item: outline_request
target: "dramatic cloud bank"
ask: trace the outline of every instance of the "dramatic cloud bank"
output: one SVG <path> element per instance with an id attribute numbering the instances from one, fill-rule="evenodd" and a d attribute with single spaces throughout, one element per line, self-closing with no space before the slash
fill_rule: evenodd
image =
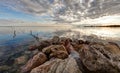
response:
<path id="1" fill-rule="evenodd" d="M 119 14 L 120 12 L 120 0 L 0 0 L 0 3 L 5 6 L 14 10 L 30 14 L 38 16 L 49 16 L 55 20 L 53 21 L 72 22 L 79 21 L 83 19 L 94 18 L 107 15 Z"/>

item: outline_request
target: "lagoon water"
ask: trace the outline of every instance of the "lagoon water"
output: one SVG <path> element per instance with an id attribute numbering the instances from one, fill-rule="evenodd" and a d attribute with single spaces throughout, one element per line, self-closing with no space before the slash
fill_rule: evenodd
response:
<path id="1" fill-rule="evenodd" d="M 53 32 L 60 31 L 65 31 L 69 30 L 76 31 L 88 36 L 90 35 L 94 35 L 99 37 L 97 38 L 103 38 L 107 39 L 120 40 L 120 29 L 119 27 L 113 28 L 105 27 L 107 28 L 103 27 L 69 27 L 71 28 L 63 27 L 0 27 L 0 46 L 7 46 L 5 45 L 9 46 L 7 45 L 14 46 L 16 43 L 16 45 L 18 44 L 22 44 L 20 43 L 24 42 L 24 44 L 29 42 L 31 40 L 36 40 L 36 38 L 34 36 L 41 38 L 48 38 L 55 35 L 55 33 Z"/>

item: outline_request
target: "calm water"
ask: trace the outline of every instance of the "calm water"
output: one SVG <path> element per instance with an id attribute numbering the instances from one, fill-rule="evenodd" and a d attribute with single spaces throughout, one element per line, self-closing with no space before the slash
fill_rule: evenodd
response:
<path id="1" fill-rule="evenodd" d="M 12 46 L 16 44 L 16 45 L 21 43 L 22 42 L 26 43 L 31 41 L 32 40 L 36 40 L 35 36 L 41 38 L 48 38 L 56 34 L 53 33 L 56 31 L 61 31 L 70 30 L 80 32 L 79 34 L 84 35 L 89 35 L 87 36 L 91 35 L 95 35 L 99 37 L 100 38 L 112 39 L 111 38 L 114 40 L 119 40 L 120 38 L 120 28 L 105 28 L 101 27 L 103 28 L 99 27 L 101 28 L 97 27 L 96 28 L 90 27 L 82 27 L 74 28 L 76 27 L 71 28 L 61 27 L 57 28 L 59 27 L 0 27 L 0 46 L 4 46 L 8 45 L 6 46 L 11 45 L 9 46 L 13 45 Z"/>
<path id="2" fill-rule="evenodd" d="M 86 35 L 94 35 L 99 37 L 100 38 L 111 39 L 115 40 L 119 40 L 120 38 L 120 28 L 103 28 L 99 27 L 101 28 L 97 27 L 96 28 L 90 27 L 77 27 L 79 28 L 73 27 L 74 28 L 70 27 L 72 28 L 61 27 L 57 28 L 59 27 L 0 27 L 0 46 L 12 46 L 16 45 L 23 44 L 30 42 L 32 40 L 36 40 L 35 36 L 41 38 L 48 38 L 56 34 L 53 33 L 56 31 L 61 31 L 70 30 L 80 32 L 77 34 Z M 74 35 L 76 35 L 75 33 Z"/>
<path id="3" fill-rule="evenodd" d="M 0 46 L 11 45 L 13 45 L 18 44 L 22 42 L 26 43 L 30 41 L 31 40 L 36 40 L 35 36 L 36 37 L 42 38 L 45 37 L 43 38 L 48 38 L 52 36 L 53 36 L 53 32 L 59 30 L 63 30 L 67 29 L 63 27 L 60 27 L 60 29 L 57 28 L 59 27 L 0 27 Z"/>
<path id="4" fill-rule="evenodd" d="M 66 27 L 59 27 L 59 30 L 58 27 L 0 27 L 0 57 L 2 57 L 2 56 L 7 54 L 8 52 L 8 54 L 16 52 L 18 49 L 19 48 L 21 49 L 22 47 L 22 49 L 27 46 L 38 43 L 40 42 L 38 40 L 42 39 L 40 38 L 44 39 L 49 38 L 55 35 L 54 32 L 57 31 L 62 30 L 60 31 L 70 29 L 68 28 L 66 29 Z"/>

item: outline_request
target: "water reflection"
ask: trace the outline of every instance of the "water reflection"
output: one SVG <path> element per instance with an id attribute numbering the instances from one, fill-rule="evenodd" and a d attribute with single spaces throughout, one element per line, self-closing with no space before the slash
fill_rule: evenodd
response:
<path id="1" fill-rule="evenodd" d="M 23 42 L 26 41 L 24 42 L 31 40 L 31 39 L 35 40 L 39 42 L 39 39 L 45 37 L 43 38 L 48 38 L 54 35 L 53 32 L 59 30 L 66 30 L 71 28 L 66 27 L 68 28 L 64 27 L 58 27 L 60 28 L 56 27 L 0 27 L 0 45 L 5 45 L 6 43 L 9 44 L 7 43 L 11 44 L 15 44 L 20 43 L 23 41 Z"/>
<path id="2" fill-rule="evenodd" d="M 58 32 L 56 33 L 61 34 L 66 31 L 63 31 L 64 30 L 69 30 L 76 31 L 78 32 L 74 34 L 80 34 L 80 36 L 82 35 L 86 35 L 91 36 L 89 35 L 97 36 L 99 38 L 104 38 L 104 39 L 108 38 L 116 40 L 120 39 L 120 28 L 108 28 L 102 27 L 104 28 L 100 27 L 101 28 L 97 27 L 93 28 L 95 27 L 76 27 L 78 28 L 74 27 L 70 28 L 66 27 L 68 28 L 64 27 L 58 27 L 60 28 L 56 27 L 0 27 L 0 45 L 6 42 L 7 43 L 11 41 L 13 41 L 10 43 L 17 43 L 16 41 L 20 42 L 21 41 L 26 41 L 27 39 L 31 40 L 29 39 L 34 39 L 39 42 L 40 38 L 48 38 L 56 34 L 52 32 L 58 31 L 62 31 L 64 32 Z M 66 34 L 68 32 L 64 33 Z"/>
<path id="3" fill-rule="evenodd" d="M 119 27 L 117 28 L 101 27 L 80 27 L 78 28 L 74 28 L 71 30 L 76 31 L 77 31 L 85 35 L 95 35 L 99 37 L 100 38 L 111 39 L 111 38 L 115 40 L 120 39 L 120 28 Z"/>
<path id="4" fill-rule="evenodd" d="M 13 37 L 14 39 L 16 36 L 16 30 L 14 30 Z"/>
<path id="5" fill-rule="evenodd" d="M 36 41 L 40 42 L 39 41 L 39 37 L 37 32 L 36 36 L 35 33 L 34 35 L 31 29 L 30 34 L 31 36 L 36 39 Z"/>

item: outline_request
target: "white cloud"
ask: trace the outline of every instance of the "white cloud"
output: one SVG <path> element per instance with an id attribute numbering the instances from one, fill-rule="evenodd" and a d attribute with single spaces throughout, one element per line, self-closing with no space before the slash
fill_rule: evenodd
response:
<path id="1" fill-rule="evenodd" d="M 77 21 L 87 17 L 94 18 L 107 14 L 109 15 L 110 14 L 115 14 L 120 12 L 119 9 L 120 11 L 120 0 L 55 0 L 52 2 L 49 1 L 51 0 L 0 0 L 0 2 L 1 4 L 10 8 L 14 10 L 19 11 L 26 13 L 29 13 L 30 14 L 39 16 L 44 15 L 49 15 L 55 18 L 55 20 L 61 20 L 69 22 L 70 21 L 74 21 L 78 20 Z"/>

